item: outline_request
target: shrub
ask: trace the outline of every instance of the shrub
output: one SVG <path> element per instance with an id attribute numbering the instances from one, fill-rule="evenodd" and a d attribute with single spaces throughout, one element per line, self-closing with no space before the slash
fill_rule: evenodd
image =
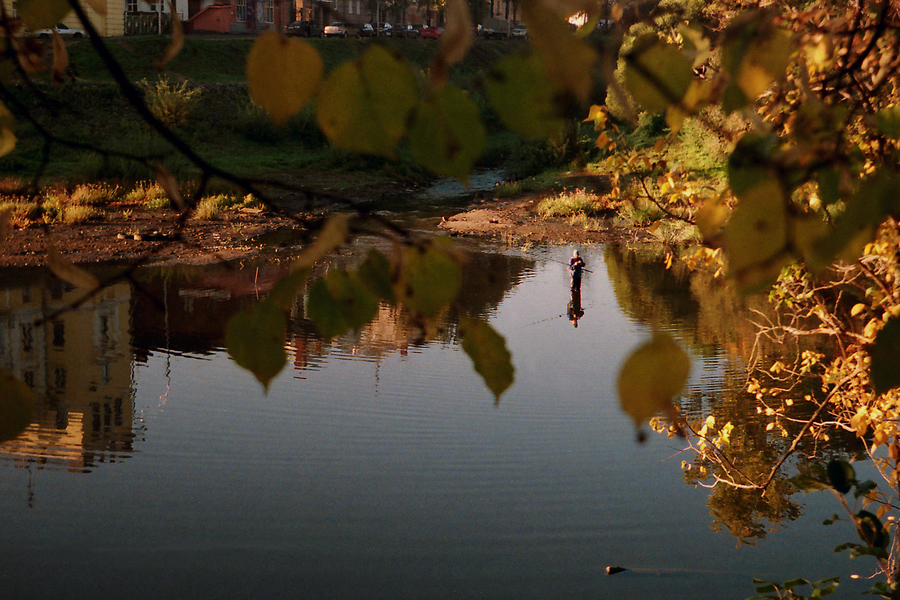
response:
<path id="1" fill-rule="evenodd" d="M 187 81 L 177 84 L 170 82 L 166 76 L 155 82 L 149 82 L 145 79 L 141 83 L 148 108 L 158 120 L 168 127 L 175 128 L 183 126 L 188 120 L 201 98 L 202 93 L 199 87 L 190 87 Z"/>
<path id="2" fill-rule="evenodd" d="M 73 205 L 65 207 L 63 214 L 63 221 L 67 224 L 74 224 L 86 221 L 92 218 L 99 216 L 99 212 L 93 206 L 81 205 Z"/>
<path id="3" fill-rule="evenodd" d="M 67 204 L 75 206 L 95 206 L 115 200 L 119 195 L 119 188 L 116 186 L 111 187 L 106 185 L 98 184 L 87 184 L 77 186 L 68 198 Z"/>
<path id="4" fill-rule="evenodd" d="M 591 216 L 603 208 L 594 195 L 587 193 L 583 190 L 576 190 L 572 192 L 565 192 L 542 199 L 536 207 L 536 212 L 543 217 L 573 217 L 578 215 Z"/>

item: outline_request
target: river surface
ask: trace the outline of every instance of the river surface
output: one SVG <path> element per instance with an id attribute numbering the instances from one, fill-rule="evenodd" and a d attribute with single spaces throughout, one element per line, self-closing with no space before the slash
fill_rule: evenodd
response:
<path id="1" fill-rule="evenodd" d="M 842 576 L 841 596 L 868 586 L 851 582 L 849 574 L 868 566 L 832 549 L 853 537 L 849 529 L 821 525 L 838 507 L 826 493 L 793 497 L 803 506 L 800 518 L 750 546 L 711 526 L 707 489 L 685 484 L 681 468 L 683 442 L 652 433 L 642 446 L 615 396 L 616 373 L 629 352 L 657 327 L 671 332 L 692 355 L 693 373 L 686 395 L 712 405 L 739 376 L 743 359 L 728 352 L 735 332 L 723 332 L 721 345 L 711 343 L 687 282 L 665 282 L 661 261 L 630 261 L 628 251 L 591 246 L 580 249 L 588 265 L 579 299 L 583 314 L 573 327 L 566 267 L 571 247 L 540 246 L 518 249 L 464 242 L 471 252 L 462 297 L 441 330 L 424 336 L 413 331 L 399 312 L 383 306 L 376 321 L 361 331 L 325 343 L 304 316 L 302 295 L 291 312 L 287 365 L 265 393 L 253 376 L 237 367 L 224 351 L 222 329 L 229 315 L 261 296 L 283 270 L 279 263 L 208 268 L 149 268 L 72 311 L 54 314 L 78 293 L 38 270 L 6 270 L 0 278 L 0 365 L 28 383 L 41 399 L 32 425 L 18 438 L 0 444 L 0 598 L 107 598 L 550 599 L 741 599 L 754 595 L 751 577 L 777 580 Z M 485 317 L 506 339 L 516 370 L 515 383 L 496 404 L 453 334 L 459 313 Z M 610 577 L 605 569 L 614 564 L 629 570 Z"/>

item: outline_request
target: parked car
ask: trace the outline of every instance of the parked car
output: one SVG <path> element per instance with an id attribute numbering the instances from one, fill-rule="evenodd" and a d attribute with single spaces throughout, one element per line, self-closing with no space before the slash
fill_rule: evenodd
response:
<path id="1" fill-rule="evenodd" d="M 392 24 L 385 22 L 378 22 L 376 28 L 379 36 L 386 37 L 390 37 L 392 32 Z"/>
<path id="2" fill-rule="evenodd" d="M 360 31 L 360 37 L 376 37 L 376 31 L 371 23 L 366 23 L 361 26 Z"/>
<path id="3" fill-rule="evenodd" d="M 318 25 L 314 20 L 305 20 L 301 21 L 296 21 L 284 27 L 284 33 L 289 36 L 309 37 L 324 37 L 324 29 Z"/>
<path id="4" fill-rule="evenodd" d="M 420 36 L 424 39 L 436 39 L 440 38 L 443 32 L 443 28 L 439 27 L 425 27 L 420 31 Z"/>
<path id="5" fill-rule="evenodd" d="M 324 32 L 324 37 L 340 37 L 344 38 L 353 37 L 361 37 L 361 32 L 360 27 L 352 23 L 344 22 L 335 22 L 325 27 Z"/>
<path id="6" fill-rule="evenodd" d="M 54 28 L 62 38 L 79 39 L 85 37 L 86 35 L 85 31 L 80 29 L 71 28 L 62 23 L 58 23 L 53 29 L 42 29 L 35 32 L 35 36 L 41 39 L 49 39 L 53 34 Z"/>
<path id="7" fill-rule="evenodd" d="M 392 32 L 392 37 L 397 38 L 418 38 L 418 31 L 409 24 L 398 24 L 393 27 Z"/>
<path id="8" fill-rule="evenodd" d="M 519 24 L 514 26 L 510 33 L 510 37 L 516 39 L 527 39 L 527 28 L 523 25 Z"/>
<path id="9" fill-rule="evenodd" d="M 506 19 L 498 18 L 488 18 L 483 21 L 480 34 L 486 39 L 507 39 L 510 31 L 510 23 Z"/>

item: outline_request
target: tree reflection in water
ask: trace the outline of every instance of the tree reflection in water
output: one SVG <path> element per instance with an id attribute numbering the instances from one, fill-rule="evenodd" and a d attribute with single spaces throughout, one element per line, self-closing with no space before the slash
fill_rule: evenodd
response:
<path id="1" fill-rule="evenodd" d="M 758 336 L 757 319 L 775 319 L 772 309 L 763 295 L 739 299 L 724 283 L 704 271 L 691 271 L 684 261 L 676 261 L 666 269 L 666 249 L 658 245 L 633 248 L 608 246 L 604 255 L 620 308 L 636 320 L 673 333 L 696 354 L 719 366 L 723 380 L 711 395 L 703 382 L 692 382 L 679 407 L 689 426 L 690 456 L 682 461 L 685 483 L 711 488 L 708 504 L 714 530 L 727 530 L 743 544 L 753 544 L 765 538 L 769 532 L 798 518 L 801 513 L 797 498 L 798 489 L 787 480 L 794 472 L 776 469 L 816 407 L 808 401 L 791 406 L 782 428 L 773 428 L 765 417 L 768 407 L 754 394 L 748 392 L 748 371 L 760 365 L 769 365 L 778 360 L 791 365 L 807 346 L 787 345 Z M 864 455 L 862 444 L 851 434 L 836 432 L 826 447 L 805 436 L 800 436 L 791 454 L 793 469 L 823 462 L 827 456 L 857 457 Z M 811 386 L 790 390 L 794 396 L 821 397 L 820 391 Z M 668 431 L 668 424 L 657 420 L 654 427 L 661 432 Z"/>

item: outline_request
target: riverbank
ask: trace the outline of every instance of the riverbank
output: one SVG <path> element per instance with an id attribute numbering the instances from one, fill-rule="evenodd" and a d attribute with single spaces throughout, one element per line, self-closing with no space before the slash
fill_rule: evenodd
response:
<path id="1" fill-rule="evenodd" d="M 471 236 L 484 237 L 515 244 L 528 242 L 535 243 L 565 243 L 576 244 L 599 243 L 644 242 L 653 241 L 653 236 L 644 229 L 633 227 L 622 227 L 609 219 L 598 219 L 594 227 L 589 229 L 579 225 L 573 225 L 566 219 L 541 217 L 536 212 L 536 208 L 541 199 L 540 195 L 532 194 L 521 198 L 509 199 L 485 199 L 465 211 L 442 220 L 438 227 L 452 236 Z"/>
<path id="2" fill-rule="evenodd" d="M 74 224 L 59 222 L 41 223 L 8 231 L 0 245 L 0 266 L 40 266 L 46 264 L 47 251 L 53 247 L 74 263 L 88 264 L 114 261 L 167 260 L 181 263 L 198 264 L 252 257 L 274 247 L 301 247 L 311 222 L 320 219 L 330 208 L 297 210 L 301 203 L 284 198 L 279 204 L 284 211 L 245 207 L 223 211 L 214 219 L 192 217 L 184 218 L 175 211 L 121 203 L 107 207 L 99 218 Z M 613 219 L 598 219 L 590 229 L 561 218 L 545 218 L 534 211 L 542 196 L 539 192 L 516 198 L 479 197 L 462 211 L 442 218 L 438 228 L 451 236 L 484 237 L 508 243 L 546 243 L 563 244 L 649 242 L 655 238 L 646 229 L 623 226 Z M 368 186 L 368 199 L 373 200 L 395 191 L 384 186 Z M 284 232 L 284 242 L 272 242 L 275 232 Z"/>

